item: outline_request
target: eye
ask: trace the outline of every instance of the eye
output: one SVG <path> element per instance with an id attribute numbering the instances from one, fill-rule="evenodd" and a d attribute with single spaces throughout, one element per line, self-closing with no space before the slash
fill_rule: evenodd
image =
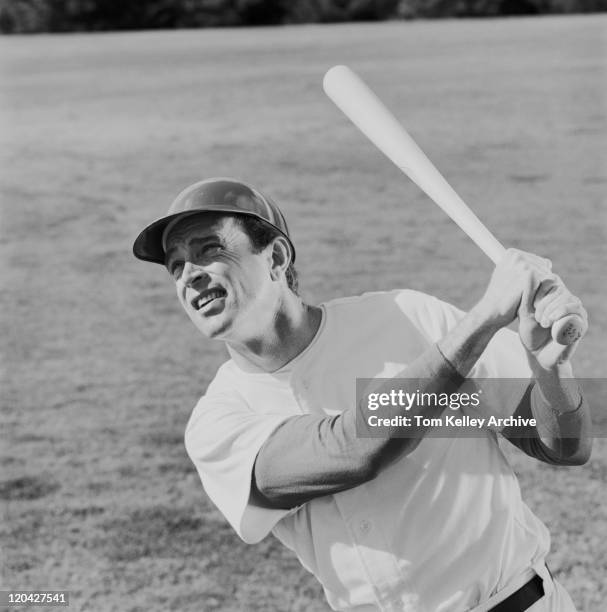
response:
<path id="1" fill-rule="evenodd" d="M 178 280 L 181 276 L 184 266 L 184 261 L 175 260 L 169 264 L 168 269 L 169 273 L 173 278 L 174 280 Z"/>
<path id="2" fill-rule="evenodd" d="M 222 246 L 218 243 L 210 243 L 212 244 L 207 244 L 203 246 L 198 250 L 197 255 L 198 258 L 205 259 L 211 258 L 222 250 Z"/>

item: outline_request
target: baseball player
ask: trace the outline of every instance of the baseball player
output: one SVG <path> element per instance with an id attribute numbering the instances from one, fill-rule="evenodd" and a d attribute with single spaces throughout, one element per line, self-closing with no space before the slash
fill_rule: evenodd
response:
<path id="1" fill-rule="evenodd" d="M 562 586 L 552 578 L 544 561 L 550 546 L 548 530 L 521 499 L 517 478 L 497 444 L 500 434 L 533 458 L 557 465 L 580 465 L 588 460 L 591 451 L 589 410 L 573 377 L 571 359 L 576 345 L 560 346 L 550 338 L 551 324 L 568 313 L 588 317 L 581 303 L 552 271 L 548 259 L 511 249 L 489 279 L 485 293 L 467 314 L 432 296 L 406 289 L 336 299 L 317 306 L 306 304 L 298 294 L 294 247 L 284 217 L 274 202 L 254 188 L 237 180 L 218 178 L 195 183 L 179 194 L 166 215 L 145 228 L 133 243 L 136 257 L 166 266 L 185 312 L 203 337 L 223 342 L 230 354 L 193 410 L 185 435 L 186 447 L 207 493 L 244 542 L 257 543 L 272 531 L 322 583 L 329 604 L 334 610 L 404 612 L 571 612 L 575 608 Z M 453 393 L 475 378 L 526 379 L 517 392 L 497 391 L 483 410 L 494 415 L 536 417 L 538 425 L 528 437 L 517 437 L 516 430 L 484 428 L 476 437 L 432 437 L 424 425 L 413 426 L 408 437 L 358 437 L 356 431 L 357 414 L 356 379 L 397 378 L 418 380 L 424 392 Z M 435 405 L 416 408 L 421 416 L 438 416 L 446 408 Z M 516 320 L 519 332 L 504 329 Z"/>

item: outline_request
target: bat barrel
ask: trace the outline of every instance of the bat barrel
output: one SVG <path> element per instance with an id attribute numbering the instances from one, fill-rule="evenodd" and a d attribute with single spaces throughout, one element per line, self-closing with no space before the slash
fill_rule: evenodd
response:
<path id="1" fill-rule="evenodd" d="M 356 73 L 346 66 L 340 65 L 331 68 L 325 75 L 323 82 L 324 89 L 328 96 L 373 144 L 437 204 L 496 264 L 503 257 L 505 249 L 459 196 L 392 113 Z"/>

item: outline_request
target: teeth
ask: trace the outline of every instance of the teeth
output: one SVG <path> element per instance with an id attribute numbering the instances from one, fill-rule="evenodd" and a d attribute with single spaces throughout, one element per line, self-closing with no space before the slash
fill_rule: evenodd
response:
<path id="1" fill-rule="evenodd" d="M 201 308 L 215 299 L 223 296 L 223 291 L 213 291 L 198 299 L 197 306 L 199 310 Z"/>

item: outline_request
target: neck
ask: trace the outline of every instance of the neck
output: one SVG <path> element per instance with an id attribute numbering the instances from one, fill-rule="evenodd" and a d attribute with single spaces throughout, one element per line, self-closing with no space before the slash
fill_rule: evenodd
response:
<path id="1" fill-rule="evenodd" d="M 226 344 L 231 357 L 237 364 L 246 367 L 251 364 L 267 372 L 272 372 L 281 368 L 302 352 L 312 341 L 319 327 L 322 317 L 320 308 L 304 304 L 297 296 L 289 292 L 288 296 L 284 298 L 273 316 L 264 329 L 257 329 L 253 335 L 245 341 L 239 342 L 228 341 Z"/>

